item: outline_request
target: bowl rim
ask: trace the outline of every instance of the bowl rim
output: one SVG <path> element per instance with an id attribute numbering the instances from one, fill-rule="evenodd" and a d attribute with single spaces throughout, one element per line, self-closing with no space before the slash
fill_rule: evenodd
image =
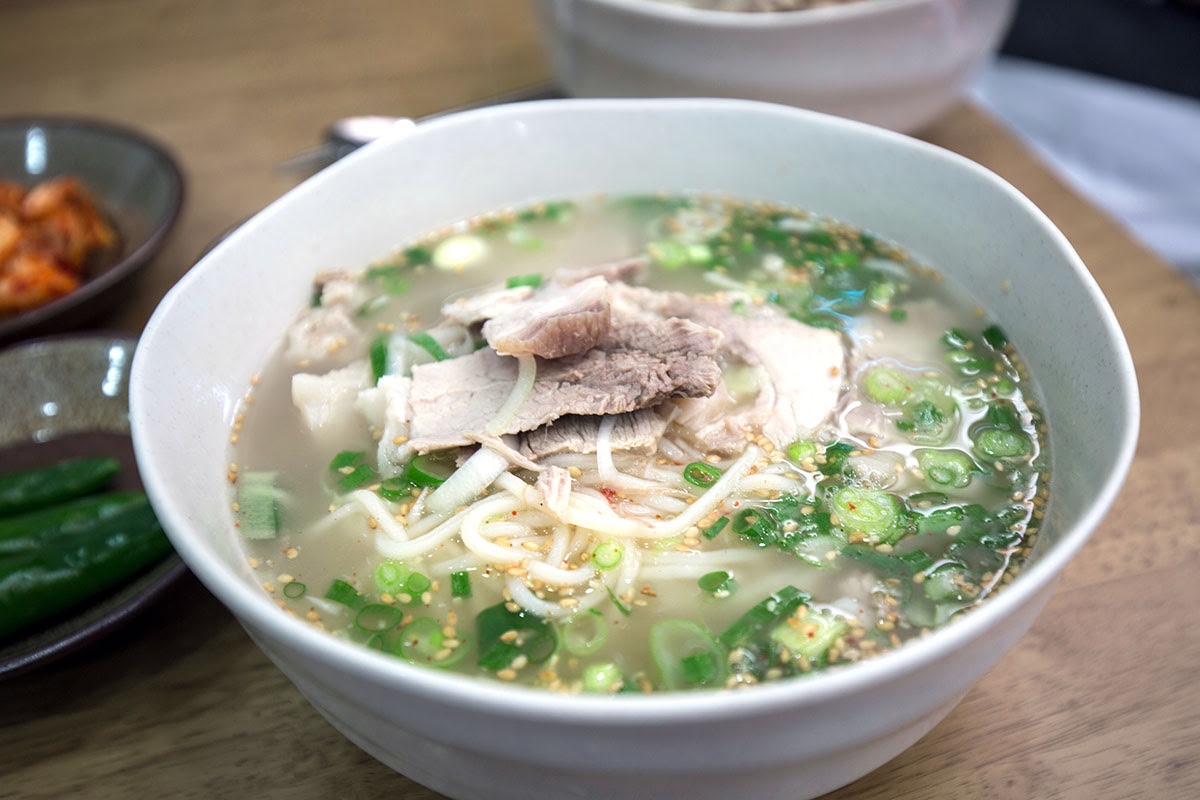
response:
<path id="1" fill-rule="evenodd" d="M 444 129 L 475 125 L 485 127 L 507 119 L 529 124 L 540 115 L 605 112 L 612 115 L 673 113 L 771 115 L 839 131 L 912 156 L 936 159 L 951 169 L 970 172 L 1006 196 L 1038 224 L 1098 308 L 1114 349 L 1113 374 L 1117 395 L 1128 403 L 1110 474 L 1076 524 L 1063 530 L 1054 546 L 1001 593 L 963 617 L 925 637 L 879 657 L 798 680 L 759 685 L 747 693 L 719 689 L 618 696 L 565 695 L 414 666 L 339 639 L 284 614 L 218 560 L 204 559 L 199 528 L 190 524 L 170 488 L 161 480 L 145 419 L 141 376 L 173 309 L 206 272 L 206 264 L 220 260 L 265 221 L 287 212 L 287 195 L 268 206 L 206 256 L 171 289 L 147 324 L 132 368 L 130 402 L 135 450 L 148 492 L 177 550 L 203 583 L 246 624 L 324 666 L 332 666 L 377 687 L 419 694 L 424 700 L 445 706 L 523 721 L 602 727 L 662 725 L 739 718 L 811 706 L 870 689 L 889 677 L 913 673 L 987 633 L 1000 620 L 1049 589 L 1058 574 L 1089 537 L 1113 503 L 1129 469 L 1137 439 L 1140 410 L 1132 358 L 1116 317 L 1095 281 L 1065 236 L 1036 205 L 1000 176 L 966 157 L 893 131 L 808 110 L 750 100 L 689 98 L 681 99 L 580 99 L 536 101 L 472 110 L 433 119 L 362 148 L 301 185 L 312 193 L 357 163 L 380 158 L 393 149 L 405 147 L 410 137 L 436 137 Z"/>
<path id="2" fill-rule="evenodd" d="M 773 12 L 751 12 L 702 8 L 653 0 L 578 0 L 633 15 L 652 18 L 667 23 L 689 24 L 703 27 L 753 29 L 812 26 L 843 19 L 853 19 L 871 16 L 909 7 L 939 3 L 944 0 L 865 0 L 815 8 Z"/>
<path id="3" fill-rule="evenodd" d="M 24 330 L 44 325 L 59 316 L 88 303 L 146 266 L 162 248 L 180 216 L 186 195 L 185 177 L 177 160 L 163 144 L 143 133 L 123 124 L 92 117 L 72 115 L 14 115 L 0 117 L 0 128 L 13 127 L 40 127 L 84 131 L 102 137 L 124 140 L 151 154 L 164 171 L 171 192 L 166 212 L 155 221 L 151 231 L 142 242 L 104 272 L 86 280 L 74 291 L 43 305 L 0 321 L 0 342 L 16 340 Z"/>

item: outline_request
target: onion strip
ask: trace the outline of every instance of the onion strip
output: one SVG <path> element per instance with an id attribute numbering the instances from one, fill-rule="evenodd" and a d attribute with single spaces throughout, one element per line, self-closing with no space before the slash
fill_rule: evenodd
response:
<path id="1" fill-rule="evenodd" d="M 518 356 L 518 372 L 516 381 L 508 397 L 495 416 L 485 427 L 485 432 L 493 436 L 500 436 L 505 433 L 506 428 L 520 409 L 530 397 L 536 376 L 536 358 L 532 356 Z"/>

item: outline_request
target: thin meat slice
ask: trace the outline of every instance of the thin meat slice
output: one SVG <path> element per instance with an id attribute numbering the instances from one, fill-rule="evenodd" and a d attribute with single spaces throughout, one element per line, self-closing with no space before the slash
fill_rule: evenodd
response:
<path id="1" fill-rule="evenodd" d="M 566 285 L 574 284 L 598 276 L 611 283 L 616 282 L 634 283 L 641 279 L 649 260 L 643 255 L 622 260 L 583 267 L 566 267 L 555 270 L 551 277 L 554 282 Z"/>
<path id="2" fill-rule="evenodd" d="M 611 316 L 607 293 L 608 284 L 603 277 L 596 276 L 568 286 L 549 286 L 526 301 L 515 304 L 508 310 L 488 320 L 481 330 L 489 343 L 498 353 L 515 356 L 535 355 L 550 359 L 583 352 L 603 341 L 611 327 Z"/>
<path id="3" fill-rule="evenodd" d="M 528 286 L 518 286 L 510 288 L 496 288 L 455 298 L 443 304 L 441 311 L 446 319 L 468 327 L 475 324 L 510 311 L 533 295 L 534 289 Z"/>
<path id="4" fill-rule="evenodd" d="M 521 439 L 521 452 L 536 461 L 544 457 L 560 453 L 574 453 L 589 454 L 597 451 L 600 425 L 605 416 L 566 415 L 549 424 L 525 433 Z M 648 408 L 616 416 L 611 433 L 610 446 L 613 451 L 630 451 L 640 453 L 654 453 L 667 425 L 667 420 L 654 410 Z"/>
<path id="5" fill-rule="evenodd" d="M 568 414 L 596 415 L 624 413 L 655 405 L 672 398 L 706 396 L 714 390 L 721 376 L 714 356 L 721 339 L 720 332 L 682 319 L 652 320 L 643 325 L 614 328 L 599 346 L 579 354 L 537 362 L 537 374 L 529 397 L 496 435 L 529 431 Z M 488 440 L 486 426 L 495 417 L 516 383 L 517 360 L 485 348 L 471 355 L 412 368 L 410 443 L 420 452 Z"/>

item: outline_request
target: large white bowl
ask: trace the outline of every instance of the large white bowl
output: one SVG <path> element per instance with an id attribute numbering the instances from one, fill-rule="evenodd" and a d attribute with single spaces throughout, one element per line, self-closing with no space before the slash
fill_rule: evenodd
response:
<path id="1" fill-rule="evenodd" d="M 572 95 L 582 97 L 732 97 L 787 103 L 907 132 L 933 119 L 956 99 L 969 80 L 996 50 L 1011 20 L 1017 0 L 874 0 L 795 12 L 759 13 L 713 11 L 644 0 L 538 0 L 542 30 L 558 82 Z"/>
<path id="2" fill-rule="evenodd" d="M 1102 518 L 1125 475 L 1134 448 L 1138 404 L 1130 356 L 1106 301 L 1066 240 L 1030 202 L 998 177 L 959 156 L 887 131 L 792 108 L 732 100 L 613 101 L 555 101 L 497 107 L 439 119 L 366 148 L 314 177 L 251 220 L 189 272 L 157 309 L 139 344 L 132 372 L 132 428 L 139 465 L 153 504 L 177 549 L 197 576 L 233 611 L 258 644 L 331 723 L 370 754 L 421 783 L 458 798 L 582 797 L 797 798 L 821 794 L 866 773 L 902 751 L 935 725 L 1026 630 L 1050 595 L 1056 576 Z M 330 637 L 278 611 L 247 568 L 233 530 L 225 475 L 229 431 L 239 399 L 309 295 L 311 276 L 322 268 L 366 264 L 425 231 L 476 213 L 541 199 L 657 190 L 719 192 L 792 204 L 830 214 L 903 244 L 963 284 L 998 317 L 1040 381 L 1050 426 L 1054 497 L 1032 564 L 1000 595 L 941 631 L 876 660 L 804 679 L 735 692 L 718 691 L 619 697 L 562 696 L 418 668 Z"/>

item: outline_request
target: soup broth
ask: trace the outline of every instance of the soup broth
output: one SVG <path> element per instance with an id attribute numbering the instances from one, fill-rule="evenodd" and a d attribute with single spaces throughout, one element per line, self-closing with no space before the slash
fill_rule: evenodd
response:
<path id="1" fill-rule="evenodd" d="M 1033 546 L 1046 500 L 1043 427 L 1023 365 L 1004 335 L 969 298 L 898 248 L 850 226 L 790 208 L 709 196 L 645 196 L 548 203 L 471 220 L 440 230 L 380 263 L 317 276 L 313 296 L 245 398 L 234 425 L 230 472 L 235 518 L 263 587 L 286 612 L 338 636 L 422 666 L 568 692 L 639 692 L 748 685 L 835 668 L 892 650 L 967 612 L 1012 580 Z"/>

